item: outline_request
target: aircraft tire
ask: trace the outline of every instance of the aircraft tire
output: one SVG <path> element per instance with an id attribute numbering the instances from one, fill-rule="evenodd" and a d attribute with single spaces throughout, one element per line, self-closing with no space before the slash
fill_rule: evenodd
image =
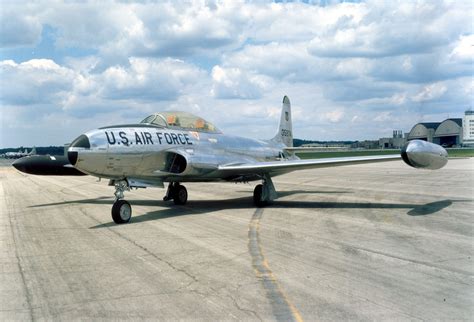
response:
<path id="1" fill-rule="evenodd" d="M 125 200 L 121 199 L 122 200 L 118 200 L 113 204 L 112 211 L 112 217 L 113 221 L 117 224 L 122 224 L 127 223 L 130 221 L 132 214 L 132 209 L 130 203 Z"/>
<path id="2" fill-rule="evenodd" d="M 187 190 L 184 186 L 180 185 L 177 185 L 175 188 L 173 199 L 174 203 L 177 205 L 182 205 L 186 204 L 188 196 Z"/>
<path id="3" fill-rule="evenodd" d="M 265 201 L 261 200 L 263 189 L 263 185 L 261 184 L 259 184 L 255 187 L 253 195 L 253 199 L 255 206 L 259 207 L 263 207 L 267 205 L 267 201 Z"/>

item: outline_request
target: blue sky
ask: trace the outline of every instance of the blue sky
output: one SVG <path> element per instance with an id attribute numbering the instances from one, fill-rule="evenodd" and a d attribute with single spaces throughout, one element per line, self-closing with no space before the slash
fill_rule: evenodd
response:
<path id="1" fill-rule="evenodd" d="M 69 142 L 81 133 L 104 125 L 139 121 L 151 113 L 161 110 L 182 110 L 198 114 L 212 121 L 226 133 L 258 138 L 271 138 L 276 130 L 282 97 L 289 94 L 293 107 L 294 135 L 300 138 L 325 140 L 372 139 L 391 135 L 393 128 L 408 131 L 418 121 L 440 121 L 448 117 L 460 117 L 473 103 L 473 59 L 474 55 L 473 8 L 471 1 L 382 1 L 345 2 L 329 1 L 280 2 L 200 1 L 174 2 L 146 2 L 82 1 L 78 2 L 39 1 L 35 2 L 9 2 L 0 4 L 0 147 L 59 145 Z"/>

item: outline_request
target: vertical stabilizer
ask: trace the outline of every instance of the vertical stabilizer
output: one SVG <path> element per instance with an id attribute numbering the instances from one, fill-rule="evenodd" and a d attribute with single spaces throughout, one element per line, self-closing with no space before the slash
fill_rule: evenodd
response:
<path id="1" fill-rule="evenodd" d="M 291 112 L 291 106 L 289 98 L 286 96 L 284 96 L 282 105 L 282 109 L 279 128 L 278 132 L 274 138 L 272 139 L 273 141 L 285 144 L 288 147 L 293 147 L 292 121 Z"/>

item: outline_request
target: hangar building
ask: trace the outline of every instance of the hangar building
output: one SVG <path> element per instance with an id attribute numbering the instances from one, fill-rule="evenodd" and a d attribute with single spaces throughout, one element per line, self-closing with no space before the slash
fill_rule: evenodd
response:
<path id="1" fill-rule="evenodd" d="M 440 124 L 439 122 L 430 122 L 428 123 L 419 123 L 414 126 L 410 131 L 408 135 L 408 140 L 418 139 L 420 140 L 424 140 L 429 142 L 433 142 L 434 135 L 437 128 Z"/>
<path id="2" fill-rule="evenodd" d="M 434 134 L 433 142 L 440 145 L 449 147 L 454 146 L 460 146 L 462 143 L 462 132 L 463 134 L 462 125 L 462 118 L 457 118 L 455 119 L 447 119 L 439 124 Z"/>
<path id="3" fill-rule="evenodd" d="M 440 122 L 419 123 L 414 126 L 409 133 L 407 139 L 410 140 L 417 139 L 435 143 L 446 147 L 459 146 L 463 145 L 463 119 L 459 118 L 450 118 Z M 474 119 L 473 124 L 474 126 Z"/>

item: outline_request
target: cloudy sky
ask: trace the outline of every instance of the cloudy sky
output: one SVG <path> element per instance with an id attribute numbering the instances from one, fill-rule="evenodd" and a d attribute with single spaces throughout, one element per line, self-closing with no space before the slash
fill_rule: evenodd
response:
<path id="1" fill-rule="evenodd" d="M 156 110 L 182 110 L 202 115 L 227 133 L 257 138 L 271 138 L 276 130 L 282 97 L 289 94 L 293 107 L 294 135 L 299 138 L 327 140 L 356 139 L 373 139 L 390 135 L 393 128 L 408 131 L 418 121 L 440 121 L 448 117 L 461 117 L 473 104 L 473 68 L 474 46 L 472 1 L 386 1 L 338 2 L 330 1 L 273 3 L 265 1 L 241 2 L 232 0 L 219 2 L 210 1 L 160 2 L 66 1 L 0 2 L 0 147 L 59 145 L 69 142 L 84 131 L 106 125 L 139 121 Z"/>

